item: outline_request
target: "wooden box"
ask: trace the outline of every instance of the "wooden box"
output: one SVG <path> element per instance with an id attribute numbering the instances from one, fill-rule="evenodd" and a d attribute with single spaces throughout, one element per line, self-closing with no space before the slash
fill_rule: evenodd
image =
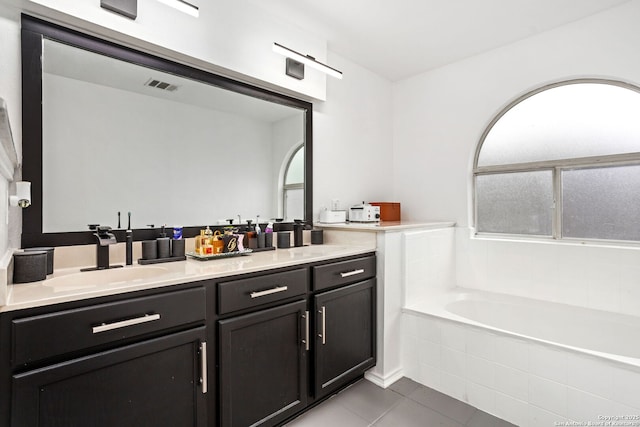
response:
<path id="1" fill-rule="evenodd" d="M 401 204 L 396 202 L 370 202 L 371 205 L 380 207 L 380 221 L 401 221 Z"/>

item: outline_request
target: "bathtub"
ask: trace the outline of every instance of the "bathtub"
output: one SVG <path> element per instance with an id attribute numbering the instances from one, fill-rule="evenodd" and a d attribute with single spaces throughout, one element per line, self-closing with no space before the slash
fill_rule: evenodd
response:
<path id="1" fill-rule="evenodd" d="M 520 297 L 482 291 L 458 289 L 434 296 L 431 301 L 405 307 L 405 310 L 434 315 L 446 319 L 480 327 L 521 338 L 640 367 L 640 317 L 603 311 Z"/>
<path id="2" fill-rule="evenodd" d="M 403 307 L 404 374 L 419 382 L 520 426 L 552 426 L 562 422 L 593 423 L 606 421 L 606 417 L 629 416 L 634 425 L 640 426 L 640 317 L 602 311 L 508 295 L 460 288 L 434 293 L 420 302 L 411 302 Z"/>

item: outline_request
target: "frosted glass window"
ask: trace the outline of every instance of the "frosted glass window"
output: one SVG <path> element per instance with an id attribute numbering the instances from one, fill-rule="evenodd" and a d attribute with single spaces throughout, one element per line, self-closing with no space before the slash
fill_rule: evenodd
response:
<path id="1" fill-rule="evenodd" d="M 479 154 L 477 166 L 486 166 L 512 164 L 640 152 L 640 94 L 634 90 L 607 83 L 586 83 L 582 82 L 558 86 L 536 93 L 518 103 L 503 114 L 486 135 Z"/>
<path id="2" fill-rule="evenodd" d="M 553 202 L 553 178 L 551 170 L 527 172 L 483 175 L 476 176 L 477 216 L 477 231 L 482 232 L 551 236 L 552 232 Z"/>
<path id="3" fill-rule="evenodd" d="M 301 147 L 294 155 L 291 159 L 286 174 L 285 181 L 285 185 L 288 185 L 302 183 L 304 182 L 304 147 Z"/>
<path id="4" fill-rule="evenodd" d="M 624 240 L 633 240 L 640 241 L 640 165 L 573 170 L 562 171 L 562 185 L 563 205 L 562 209 L 563 233 L 564 237 Z"/>

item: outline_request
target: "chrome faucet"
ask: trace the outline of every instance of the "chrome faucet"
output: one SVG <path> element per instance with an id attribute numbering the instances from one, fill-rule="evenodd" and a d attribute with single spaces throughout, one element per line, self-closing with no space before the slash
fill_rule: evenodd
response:
<path id="1" fill-rule="evenodd" d="M 97 266 L 94 268 L 85 268 L 80 271 L 92 271 L 105 269 L 122 267 L 122 265 L 109 265 L 109 246 L 118 242 L 115 236 L 111 231 L 111 227 L 95 225 L 96 226 L 89 226 L 96 231 L 93 235 L 97 238 Z"/>

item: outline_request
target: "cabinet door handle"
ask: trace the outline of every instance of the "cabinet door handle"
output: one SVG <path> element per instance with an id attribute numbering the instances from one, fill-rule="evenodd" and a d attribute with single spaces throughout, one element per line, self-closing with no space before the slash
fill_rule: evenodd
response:
<path id="1" fill-rule="evenodd" d="M 208 374 L 207 370 L 207 342 L 203 341 L 200 346 L 201 368 L 201 376 L 200 381 L 202 388 L 202 393 L 206 395 L 208 388 L 208 383 L 207 378 Z"/>
<path id="2" fill-rule="evenodd" d="M 279 286 L 274 288 L 262 291 L 255 291 L 250 293 L 250 296 L 252 299 L 277 293 L 287 291 L 289 287 L 285 286 Z"/>
<path id="3" fill-rule="evenodd" d="M 318 337 L 322 338 L 322 344 L 325 345 L 326 343 L 326 307 L 322 305 L 321 310 L 317 311 L 321 316 L 321 331 L 318 335 Z"/>
<path id="4" fill-rule="evenodd" d="M 305 345 L 305 351 L 309 351 L 310 347 L 309 340 L 310 331 L 309 326 L 309 311 L 305 311 L 305 312 L 306 313 L 301 316 L 305 319 L 305 339 L 304 337 L 303 342 Z"/>
<path id="5" fill-rule="evenodd" d="M 341 272 L 340 274 L 342 278 L 344 278 L 360 274 L 364 273 L 366 271 L 363 269 L 357 269 L 352 271 L 346 272 Z"/>
<path id="6" fill-rule="evenodd" d="M 160 319 L 160 314 L 146 314 L 140 317 L 121 321 L 110 323 L 108 324 L 104 323 L 101 325 L 93 327 L 92 330 L 93 334 L 95 334 L 107 331 L 126 327 L 140 324 L 155 321 Z"/>

